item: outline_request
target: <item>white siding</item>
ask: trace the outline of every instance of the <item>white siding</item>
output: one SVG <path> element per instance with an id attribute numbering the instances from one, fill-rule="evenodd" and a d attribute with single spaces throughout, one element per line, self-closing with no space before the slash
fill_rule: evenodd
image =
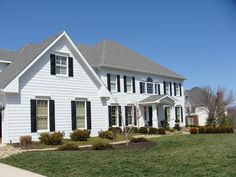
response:
<path id="1" fill-rule="evenodd" d="M 86 97 L 91 102 L 92 126 L 92 135 L 96 135 L 100 129 L 107 129 L 108 125 L 107 110 L 106 101 L 102 101 L 98 95 L 99 89 L 87 72 L 82 66 L 80 58 L 76 58 L 71 51 L 69 44 L 62 40 L 58 42 L 44 55 L 25 73 L 20 77 L 20 93 L 16 94 L 8 94 L 6 109 L 7 115 L 4 120 L 7 121 L 8 128 L 2 133 L 9 136 L 4 136 L 3 141 L 6 143 L 19 141 L 19 137 L 23 135 L 32 135 L 34 140 L 38 140 L 38 133 L 31 134 L 30 107 L 30 99 L 34 99 L 38 96 L 50 96 L 51 100 L 55 100 L 55 123 L 56 131 L 65 131 L 67 138 L 71 130 L 71 100 L 75 100 L 76 97 Z M 74 77 L 61 77 L 53 75 L 50 75 L 50 54 L 56 51 L 68 53 L 74 58 Z"/>

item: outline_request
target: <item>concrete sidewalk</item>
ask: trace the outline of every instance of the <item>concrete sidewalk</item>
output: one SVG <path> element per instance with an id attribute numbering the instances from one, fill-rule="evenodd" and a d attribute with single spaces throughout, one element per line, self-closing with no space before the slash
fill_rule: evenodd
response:
<path id="1" fill-rule="evenodd" d="M 3 177 L 46 177 L 41 175 L 28 171 L 18 168 L 8 165 L 7 165 L 0 163 L 0 176 Z"/>

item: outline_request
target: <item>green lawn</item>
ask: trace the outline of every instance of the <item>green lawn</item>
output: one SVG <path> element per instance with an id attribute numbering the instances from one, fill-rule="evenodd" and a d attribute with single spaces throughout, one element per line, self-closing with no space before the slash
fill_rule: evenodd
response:
<path id="1" fill-rule="evenodd" d="M 227 177 L 236 176 L 236 134 L 204 134 L 199 135 L 181 135 L 177 136 L 156 138 L 152 139 L 156 144 L 155 147 L 143 149 L 114 150 L 100 151 L 83 151 L 63 152 L 59 151 L 45 152 L 29 152 L 15 155 L 5 159 L 0 160 L 1 162 L 22 168 L 51 177 L 66 177 L 89 176 L 125 176 L 129 177 L 134 176 L 159 176 L 163 177 L 168 176 L 195 177 L 194 176 L 200 177 L 209 176 L 216 177 L 221 176 Z"/>

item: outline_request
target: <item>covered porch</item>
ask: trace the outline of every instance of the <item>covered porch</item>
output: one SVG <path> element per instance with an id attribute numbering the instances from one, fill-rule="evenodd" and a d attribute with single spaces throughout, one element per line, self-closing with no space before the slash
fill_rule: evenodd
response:
<path id="1" fill-rule="evenodd" d="M 168 95 L 153 95 L 139 102 L 139 105 L 143 119 L 144 126 L 151 127 L 159 128 L 163 126 L 162 123 L 162 121 L 166 119 L 171 127 L 174 127 L 175 123 L 175 117 L 173 120 L 174 115 L 174 111 L 175 105 L 177 100 L 174 98 Z"/>

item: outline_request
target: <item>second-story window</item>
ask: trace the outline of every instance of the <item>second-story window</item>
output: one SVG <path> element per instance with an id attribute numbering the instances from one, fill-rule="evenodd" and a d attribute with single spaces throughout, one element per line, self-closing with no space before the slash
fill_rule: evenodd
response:
<path id="1" fill-rule="evenodd" d="M 117 90 L 117 75 L 111 75 L 110 77 L 110 81 L 111 91 L 116 92 Z"/>
<path id="2" fill-rule="evenodd" d="M 146 82 L 147 86 L 147 92 L 148 94 L 152 94 L 153 92 L 153 82 L 152 78 L 148 77 L 150 78 L 147 78 L 147 84 Z"/>
<path id="3" fill-rule="evenodd" d="M 63 56 L 56 55 L 56 75 L 63 75 L 67 76 L 68 65 L 67 62 L 67 57 Z"/>
<path id="4" fill-rule="evenodd" d="M 165 84 L 165 90 L 166 94 L 170 95 L 170 84 L 171 83 L 167 82 Z"/>
<path id="5" fill-rule="evenodd" d="M 126 80 L 127 88 L 127 92 L 130 93 L 133 91 L 132 88 L 132 77 L 127 76 Z"/>

